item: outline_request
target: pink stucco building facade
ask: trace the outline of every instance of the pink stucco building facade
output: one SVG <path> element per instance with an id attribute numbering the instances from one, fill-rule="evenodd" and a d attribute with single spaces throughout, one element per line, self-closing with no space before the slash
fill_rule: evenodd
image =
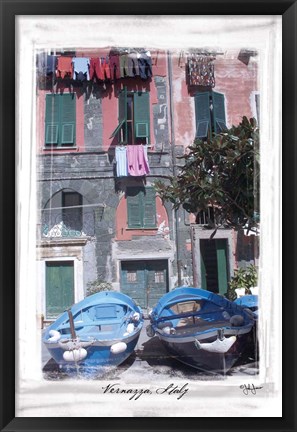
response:
<path id="1" fill-rule="evenodd" d="M 152 50 L 148 48 L 133 53 L 150 59 L 146 78 L 137 74 L 137 67 L 130 76 L 127 71 L 115 79 L 89 80 L 79 83 L 73 79 L 61 80 L 49 79 L 44 84 L 39 75 L 36 101 L 37 109 L 38 177 L 40 197 L 40 234 L 38 242 L 38 259 L 43 277 L 42 312 L 47 319 L 54 318 L 56 313 L 67 305 L 53 295 L 53 278 L 57 278 L 62 282 L 68 277 L 67 302 L 76 302 L 86 295 L 88 286 L 96 281 L 110 283 L 113 288 L 129 294 L 144 308 L 151 308 L 163 294 L 181 284 L 200 286 L 223 294 L 236 267 L 258 262 L 257 250 L 253 236 L 240 236 L 232 230 L 219 230 L 209 250 L 205 244 L 211 233 L 201 224 L 197 224 L 196 216 L 181 209 L 174 211 L 170 203 L 163 203 L 154 190 L 155 180 L 165 180 L 178 172 L 176 156 L 184 153 L 194 140 L 200 123 L 210 127 L 210 123 L 200 118 L 200 101 L 208 99 L 215 105 L 219 99 L 221 114 L 219 121 L 227 127 L 238 124 L 243 116 L 259 118 L 259 99 L 257 65 L 257 54 L 238 49 L 213 54 L 214 87 L 189 84 L 189 53 L 182 51 Z M 119 155 L 119 146 L 125 153 L 127 146 L 142 147 L 149 168 L 141 177 L 129 174 L 129 160 L 127 173 L 120 172 L 119 168 L 126 169 Z M 78 48 L 70 52 L 53 52 L 47 55 L 80 58 L 110 59 L 111 47 L 104 49 L 91 49 Z M 212 269 L 216 281 L 208 284 L 203 266 Z M 129 49 L 122 49 L 117 55 L 122 56 L 130 53 Z"/>

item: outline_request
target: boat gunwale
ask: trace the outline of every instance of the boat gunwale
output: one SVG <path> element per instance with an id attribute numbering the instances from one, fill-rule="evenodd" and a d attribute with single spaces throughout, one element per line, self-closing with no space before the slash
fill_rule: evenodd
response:
<path id="1" fill-rule="evenodd" d="M 124 341 L 128 343 L 134 339 L 141 331 L 143 326 L 142 322 L 135 330 L 134 332 L 126 336 L 122 336 L 114 338 L 102 339 L 95 339 L 91 345 L 92 346 L 108 346 L 118 342 Z M 48 349 L 53 349 L 57 348 L 62 349 L 58 342 L 64 342 L 72 338 L 61 338 L 56 342 L 52 342 L 48 340 L 43 340 L 44 343 Z M 78 337 L 81 341 L 85 341 L 88 342 L 87 338 L 82 338 Z M 90 335 L 90 340 L 88 341 L 92 342 L 91 337 Z"/>
<path id="2" fill-rule="evenodd" d="M 170 343 L 184 343 L 193 342 L 197 339 L 199 340 L 203 340 L 218 336 L 218 329 L 224 329 L 224 336 L 231 336 L 235 335 L 235 336 L 247 334 L 252 330 L 253 324 L 248 325 L 243 327 L 229 328 L 214 328 L 201 332 L 193 333 L 186 336 L 185 335 L 169 334 L 164 334 L 158 329 L 156 333 L 160 339 Z"/>

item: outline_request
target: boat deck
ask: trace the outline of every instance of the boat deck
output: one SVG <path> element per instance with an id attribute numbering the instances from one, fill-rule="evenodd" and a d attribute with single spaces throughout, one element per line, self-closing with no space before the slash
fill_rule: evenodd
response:
<path id="1" fill-rule="evenodd" d="M 209 329 L 216 328 L 222 328 L 227 326 L 230 325 L 227 320 L 207 321 L 199 320 L 199 322 L 183 323 L 181 321 L 177 327 L 175 327 L 176 333 L 176 335 L 188 335 L 194 333 L 201 332 Z"/>

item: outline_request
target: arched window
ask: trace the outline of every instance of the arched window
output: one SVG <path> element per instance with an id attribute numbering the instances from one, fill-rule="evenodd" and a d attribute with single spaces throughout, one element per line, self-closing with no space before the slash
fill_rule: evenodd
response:
<path id="1" fill-rule="evenodd" d="M 64 189 L 53 195 L 46 205 L 42 213 L 42 233 L 44 237 L 79 237 L 83 235 L 83 198 L 81 194 L 71 189 Z"/>

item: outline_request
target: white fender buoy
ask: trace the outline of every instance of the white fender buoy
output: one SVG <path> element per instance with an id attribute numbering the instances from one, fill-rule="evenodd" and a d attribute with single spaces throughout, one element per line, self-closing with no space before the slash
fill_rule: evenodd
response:
<path id="1" fill-rule="evenodd" d="M 59 331 L 55 330 L 50 330 L 49 333 L 50 338 L 47 340 L 50 342 L 57 342 L 61 337 L 61 335 Z"/>
<path id="2" fill-rule="evenodd" d="M 133 314 L 133 320 L 137 322 L 138 321 L 140 320 L 140 313 L 136 312 Z"/>
<path id="3" fill-rule="evenodd" d="M 133 333 L 134 329 L 135 328 L 133 323 L 129 323 L 127 326 L 127 327 L 126 331 L 130 334 Z"/>
<path id="4" fill-rule="evenodd" d="M 163 328 L 162 331 L 162 332 L 166 334 L 170 334 L 171 332 L 171 328 L 168 326 L 167 326 Z"/>
<path id="5" fill-rule="evenodd" d="M 202 349 L 209 352 L 220 353 L 226 353 L 236 341 L 236 336 L 232 336 L 228 338 L 224 338 L 223 340 L 217 339 L 214 342 L 210 343 L 201 343 L 197 340 L 195 341 L 196 345 L 199 349 Z"/>
<path id="6" fill-rule="evenodd" d="M 122 342 L 118 342 L 118 343 L 113 344 L 110 349 L 111 353 L 114 354 L 118 354 L 124 352 L 127 348 L 127 347 L 126 343 Z"/>
<path id="7" fill-rule="evenodd" d="M 75 349 L 70 351 L 66 351 L 63 353 L 63 357 L 65 361 L 72 362 L 77 362 L 83 360 L 87 357 L 87 351 L 83 348 L 78 348 L 80 349 Z"/>

